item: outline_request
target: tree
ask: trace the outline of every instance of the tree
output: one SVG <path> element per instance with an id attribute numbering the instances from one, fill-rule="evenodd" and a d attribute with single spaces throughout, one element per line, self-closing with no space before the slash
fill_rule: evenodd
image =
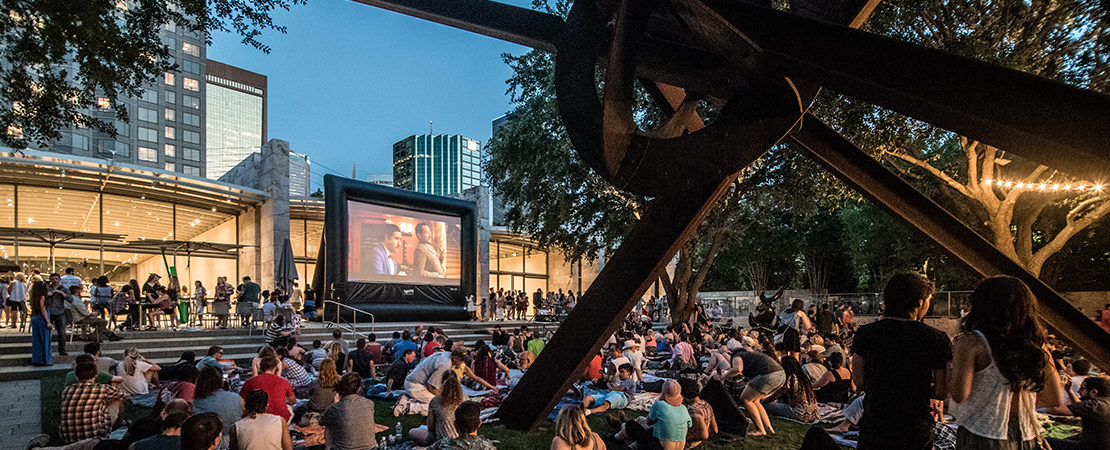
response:
<path id="1" fill-rule="evenodd" d="M 116 132 L 112 124 L 89 113 L 97 109 L 109 109 L 121 95 L 138 96 L 143 86 L 176 67 L 159 35 L 161 28 L 171 25 L 200 34 L 209 43 L 212 31 L 233 31 L 241 35 L 244 43 L 268 53 L 268 48 L 257 40 L 264 30 L 286 31 L 270 20 L 269 13 L 277 8 L 286 9 L 305 0 L 23 0 L 1 0 L 5 11 L 0 18 L 0 123 L 7 132 L 0 132 L 0 144 L 17 149 L 27 148 L 30 143 L 45 146 L 61 137 L 61 130 L 67 126 L 90 127 L 115 136 Z M 116 119 L 128 122 L 126 108 L 115 108 Z"/>
<path id="2" fill-rule="evenodd" d="M 1110 212 L 1110 194 L 1093 180 L 1079 180 L 1043 165 L 1033 164 L 978 141 L 953 134 L 891 112 L 839 96 L 824 95 L 817 113 L 858 145 L 907 178 L 990 240 L 998 249 L 1038 277 L 1050 259 L 1064 247 L 1068 240 Z M 994 1 L 962 3 L 956 8 L 945 2 L 917 2 L 909 0 L 893 0 L 879 5 L 867 27 L 871 31 L 1104 92 L 1110 87 L 1110 40 L 1106 34 L 1107 16 L 1105 7 L 1095 0 L 1033 1 Z"/>

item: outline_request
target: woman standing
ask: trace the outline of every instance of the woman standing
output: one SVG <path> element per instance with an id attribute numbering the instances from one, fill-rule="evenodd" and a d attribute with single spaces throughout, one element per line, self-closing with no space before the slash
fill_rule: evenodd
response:
<path id="1" fill-rule="evenodd" d="M 95 286 L 90 289 L 90 296 L 92 300 L 92 308 L 94 312 L 98 313 L 101 318 L 104 318 L 105 314 L 110 312 L 110 305 L 114 295 L 114 289 L 108 285 L 108 278 L 105 276 L 99 276 L 96 280 Z M 111 314 L 110 321 L 114 323 L 116 318 Z"/>
<path id="2" fill-rule="evenodd" d="M 31 312 L 32 354 L 31 363 L 35 366 L 52 366 L 51 333 L 52 325 L 49 319 L 49 308 L 47 302 L 47 286 L 45 282 L 39 281 L 34 283 L 30 290 L 31 304 Z"/>
<path id="3" fill-rule="evenodd" d="M 1035 417 L 1035 408 L 1061 405 L 1061 386 L 1050 355 L 1046 350 L 1047 335 L 1039 319 L 1035 297 L 1022 281 L 1007 275 L 984 279 L 970 296 L 971 310 L 963 320 L 961 334 L 953 341 L 953 357 L 947 376 L 948 388 L 954 401 L 952 412 L 958 422 L 957 449 L 1018 449 L 1033 448 L 1042 429 Z"/>
<path id="4" fill-rule="evenodd" d="M 217 285 L 215 289 L 214 299 L 214 303 L 218 303 L 227 304 L 227 308 L 221 308 L 218 316 L 217 325 L 222 329 L 227 329 L 228 314 L 230 303 L 230 299 L 234 289 L 231 285 L 227 283 L 227 276 L 222 276 L 217 278 Z"/>
<path id="5" fill-rule="evenodd" d="M 432 399 L 428 406 L 427 427 L 413 428 L 408 432 L 416 445 L 427 446 L 445 437 L 458 438 L 458 433 L 455 428 L 454 412 L 459 405 L 468 398 L 463 393 L 458 376 L 454 370 L 448 370 L 443 373 L 441 380 L 440 394 Z"/>
<path id="6" fill-rule="evenodd" d="M 416 225 L 415 230 L 415 234 L 418 240 L 418 244 L 413 253 L 414 266 L 417 276 L 443 278 L 446 274 L 445 269 L 441 261 L 440 252 L 432 245 L 433 234 L 431 229 L 427 224 L 422 222 Z"/>
<path id="7" fill-rule="evenodd" d="M 27 313 L 26 300 L 27 302 L 27 287 L 25 275 L 18 271 L 14 276 L 14 280 L 9 283 L 7 289 L 8 298 L 6 306 L 10 308 L 9 319 L 9 326 L 14 329 L 16 326 L 15 316 L 18 314 L 20 318 L 19 325 L 19 331 L 24 332 L 26 327 Z"/>
<path id="8" fill-rule="evenodd" d="M 195 310 L 194 318 L 198 321 L 206 313 L 207 305 L 207 295 L 208 293 L 201 280 L 196 280 L 193 296 L 194 304 L 196 309 Z"/>
<path id="9" fill-rule="evenodd" d="M 801 340 L 800 340 L 801 334 L 812 328 L 812 324 L 804 311 L 804 302 L 800 299 L 794 299 L 792 303 L 791 308 L 780 314 L 780 327 L 784 328 L 782 341 L 783 355 L 798 358 L 800 351 Z"/>
<path id="10" fill-rule="evenodd" d="M 560 410 L 555 423 L 556 429 L 556 435 L 553 439 L 550 448 L 552 450 L 606 450 L 606 446 L 603 440 L 589 428 L 584 410 L 584 405 L 580 404 L 565 407 Z"/>

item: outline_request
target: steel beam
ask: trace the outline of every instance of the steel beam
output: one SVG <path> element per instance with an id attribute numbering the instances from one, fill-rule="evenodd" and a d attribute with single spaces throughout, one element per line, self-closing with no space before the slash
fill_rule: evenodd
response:
<path id="1" fill-rule="evenodd" d="M 806 115 L 802 129 L 790 138 L 804 152 L 850 186 L 910 226 L 921 231 L 938 244 L 983 276 L 1008 275 L 1021 279 L 1032 291 L 1039 301 L 1041 318 L 1050 330 L 1100 367 L 1110 367 L 1110 335 L 1074 307 L 1041 280 L 1031 274 L 1021 265 L 1007 257 L 992 244 L 955 217 L 812 115 Z"/>

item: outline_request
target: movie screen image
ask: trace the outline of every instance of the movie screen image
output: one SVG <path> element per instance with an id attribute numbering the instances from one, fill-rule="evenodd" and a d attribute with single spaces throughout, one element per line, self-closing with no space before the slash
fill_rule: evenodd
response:
<path id="1" fill-rule="evenodd" d="M 367 282 L 445 285 L 457 286 L 461 284 L 461 218 L 437 214 L 432 214 L 348 200 L 348 230 L 349 236 L 348 281 Z"/>

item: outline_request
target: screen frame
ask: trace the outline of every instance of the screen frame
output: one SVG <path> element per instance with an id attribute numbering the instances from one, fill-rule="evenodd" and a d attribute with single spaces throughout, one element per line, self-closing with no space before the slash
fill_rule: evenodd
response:
<path id="1" fill-rule="evenodd" d="M 325 287 L 334 286 L 341 295 L 343 285 L 351 283 L 364 284 L 395 284 L 386 282 L 350 282 L 348 276 L 349 226 L 348 201 L 352 201 L 423 213 L 457 217 L 461 222 L 460 239 L 461 269 L 459 296 L 455 301 L 457 306 L 465 307 L 465 297 L 476 294 L 477 287 L 478 245 L 477 207 L 474 202 L 398 189 L 374 183 L 364 182 L 328 174 L 324 176 L 325 196 L 325 259 Z M 392 303 L 388 301 L 378 301 L 373 304 Z"/>

